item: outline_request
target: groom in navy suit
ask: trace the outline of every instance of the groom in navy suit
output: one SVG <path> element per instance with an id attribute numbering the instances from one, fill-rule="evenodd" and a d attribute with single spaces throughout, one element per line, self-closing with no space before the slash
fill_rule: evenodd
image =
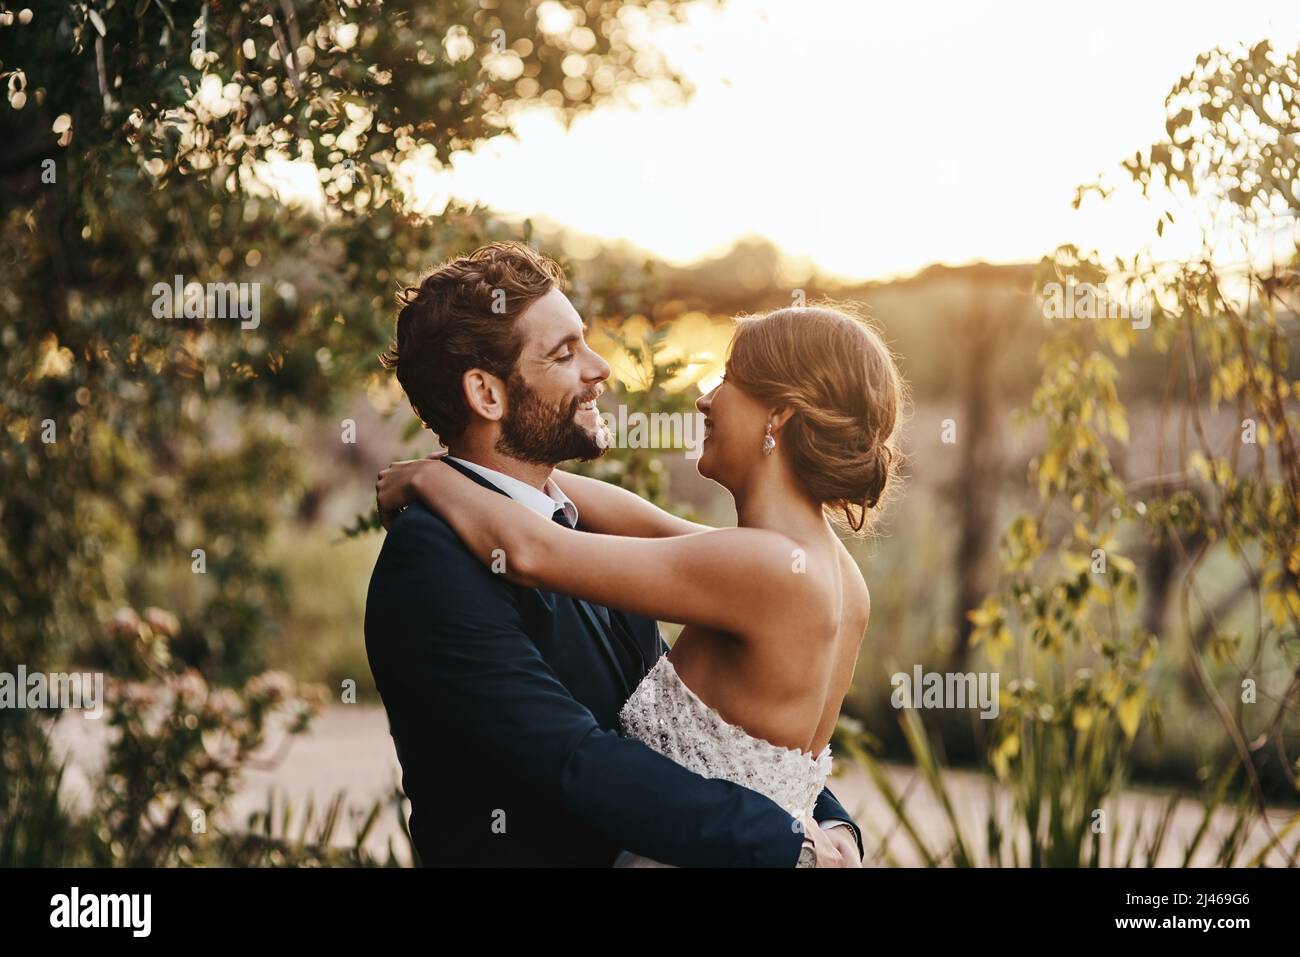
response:
<path id="1" fill-rule="evenodd" d="M 449 866 L 609 866 L 621 849 L 680 866 L 795 866 L 805 840 L 795 819 L 766 796 L 726 781 L 702 778 L 618 731 L 618 710 L 666 647 L 653 620 L 516 584 L 476 560 L 445 522 L 417 503 L 394 517 L 370 582 L 365 621 L 367 655 L 388 716 L 411 808 L 410 829 L 421 864 Z M 563 275 L 556 264 L 523 245 L 497 243 L 443 265 L 403 293 L 394 347 L 385 355 L 421 420 L 450 448 L 449 462 L 475 481 L 571 527 L 582 528 L 576 507 L 549 477 L 558 462 L 599 456 L 594 413 L 580 406 L 609 375 L 609 366 L 573 334 L 551 342 L 548 314 L 572 307 L 562 295 Z M 862 859 L 861 832 L 827 788 L 816 802 L 815 817 L 845 859 Z"/>

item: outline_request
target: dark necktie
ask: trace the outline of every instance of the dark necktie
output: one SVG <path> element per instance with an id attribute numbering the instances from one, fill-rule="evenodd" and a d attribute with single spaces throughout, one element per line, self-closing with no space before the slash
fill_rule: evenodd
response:
<path id="1" fill-rule="evenodd" d="M 612 628 L 609 612 L 605 606 L 584 602 L 587 606 L 591 608 L 600 619 L 607 631 Z M 574 524 L 570 522 L 562 506 L 561 507 L 556 509 L 552 516 L 552 520 L 558 524 L 571 529 L 575 528 Z"/>

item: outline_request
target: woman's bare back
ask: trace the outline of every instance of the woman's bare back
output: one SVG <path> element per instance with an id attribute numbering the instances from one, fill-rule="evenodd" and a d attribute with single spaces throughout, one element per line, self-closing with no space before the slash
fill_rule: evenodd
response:
<path id="1" fill-rule="evenodd" d="M 725 720 L 744 729 L 749 734 L 781 746 L 818 755 L 831 738 L 843 699 L 849 689 L 869 616 L 869 593 L 858 567 L 841 542 L 833 539 L 818 549 L 808 549 L 799 572 L 799 555 L 792 559 L 792 573 L 809 574 L 813 592 L 811 599 L 779 620 L 756 622 L 752 630 L 741 636 L 694 626 L 685 626 L 669 658 L 682 681 Z M 830 574 L 817 575 L 818 568 L 830 568 Z"/>

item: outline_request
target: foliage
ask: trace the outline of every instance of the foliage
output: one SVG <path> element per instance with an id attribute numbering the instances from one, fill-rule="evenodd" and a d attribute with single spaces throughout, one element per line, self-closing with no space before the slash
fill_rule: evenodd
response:
<path id="1" fill-rule="evenodd" d="M 654 325 L 640 312 L 625 318 L 609 320 L 592 336 L 593 346 L 611 364 L 610 395 L 601 402 L 611 420 L 617 422 L 622 408 L 624 417 L 639 416 L 647 423 L 677 421 L 696 415 L 694 385 L 718 373 L 731 327 L 726 322 L 697 313 L 675 316 Z M 619 485 L 664 508 L 670 504 L 662 448 L 639 444 L 614 430 L 615 443 L 599 460 L 578 465 L 575 470 Z M 685 424 L 678 433 L 647 432 L 656 442 L 687 438 Z"/>
<path id="2" fill-rule="evenodd" d="M 1049 335 L 1041 353 L 1041 380 L 1021 420 L 1044 429 L 1043 447 L 1029 466 L 1041 505 L 1011 521 L 1002 539 L 1002 584 L 970 613 L 972 646 L 983 649 L 994 669 L 1012 672 L 988 733 L 989 799 L 982 842 L 963 829 L 918 711 L 903 709 L 899 719 L 923 784 L 939 804 L 951 832 L 948 846 L 933 846 L 876 758 L 878 742 L 841 719 L 840 744 L 864 766 L 920 859 L 928 865 L 1133 866 L 1150 866 L 1160 858 L 1180 796 L 1176 792 L 1146 834 L 1144 819 L 1120 819 L 1114 804 L 1144 719 L 1160 741 L 1162 711 L 1152 680 L 1163 649 L 1180 641 L 1228 745 L 1210 753 L 1201 821 L 1181 853 L 1189 866 L 1222 808 L 1231 816 L 1212 856 L 1218 866 L 1259 865 L 1274 851 L 1294 865 L 1300 846 L 1287 842 L 1300 825 L 1298 813 L 1275 832 L 1266 818 L 1261 769 L 1268 765 L 1294 799 L 1300 763 L 1290 754 L 1300 674 L 1300 456 L 1296 446 L 1300 385 L 1294 353 L 1300 326 L 1300 252 L 1295 225 L 1300 197 L 1300 50 L 1285 56 L 1262 42 L 1250 50 L 1206 52 L 1166 98 L 1168 137 L 1122 166 L 1157 213 L 1151 246 L 1108 264 L 1074 246 L 1062 247 L 1039 271 Z M 1155 368 L 1165 386 L 1160 434 L 1140 437 L 1153 475 L 1132 475 L 1114 454 L 1131 444 L 1122 373 Z M 1136 561 L 1122 552 L 1143 545 L 1172 549 L 1178 560 L 1178 625 Z M 1213 211 L 1197 256 L 1161 264 L 1151 250 L 1188 207 Z M 1217 549 L 1236 559 L 1243 582 L 1224 603 L 1210 603 L 1201 571 Z M 1046 302 L 1063 289 L 1095 291 L 1103 307 L 1058 315 Z M 1248 643 L 1218 623 L 1242 600 L 1256 607 L 1256 628 Z M 1226 435 L 1209 422 L 1222 405 L 1232 407 L 1235 423 Z M 1242 857 L 1251 828 L 1261 826 L 1268 841 L 1249 858 Z M 1179 462 L 1165 463 L 1166 425 L 1171 425 Z M 1099 184 L 1079 191 L 1109 196 L 1114 190 Z M 999 810 L 997 792 L 1010 796 L 1009 811 Z M 1139 619 L 1139 597 L 1153 606 Z"/>
<path id="3" fill-rule="evenodd" d="M 1204 53 L 1166 98 L 1168 137 L 1124 165 L 1127 173 L 1154 202 L 1157 237 L 1191 205 L 1214 210 L 1214 226 L 1203 231 L 1201 256 L 1168 265 L 1142 253 L 1104 269 L 1097 256 L 1063 248 L 1049 267 L 1057 280 L 1094 283 L 1150 297 L 1150 329 L 1120 318 L 1066 321 L 1046 348 L 1044 380 L 1031 409 L 1048 423 L 1049 449 L 1036 463 L 1039 486 L 1051 509 L 1097 542 L 1129 536 L 1170 543 L 1182 561 L 1179 632 L 1204 692 L 1224 726 L 1233 757 L 1262 807 L 1256 755 L 1272 751 L 1293 795 L 1297 787 L 1295 759 L 1286 755 L 1285 719 L 1300 688 L 1300 658 L 1296 641 L 1300 618 L 1300 378 L 1293 352 L 1300 329 L 1300 252 L 1293 223 L 1299 208 L 1300 51 L 1284 55 L 1263 42 L 1249 50 Z M 1139 335 L 1166 361 L 1166 421 L 1173 420 L 1182 461 L 1157 463 L 1156 477 L 1126 480 L 1118 473 L 1102 435 L 1128 441 L 1124 412 L 1116 391 L 1117 367 Z M 1197 573 L 1216 548 L 1237 559 L 1248 593 L 1263 609 L 1248 650 L 1221 629 Z M 1147 639 L 1112 613 L 1109 635 L 1095 647 L 1108 663 Z M 1207 419 L 1223 405 L 1232 408 L 1237 428 L 1215 435 Z M 1204 658 L 1225 665 L 1230 678 L 1218 688 L 1212 680 Z M 1270 653 L 1286 670 L 1269 672 L 1261 665 Z M 1106 594 L 1090 586 L 1085 604 L 1094 606 Z M 1240 244 L 1240 257 L 1225 241 L 1224 230 Z M 1103 548 L 1114 576 L 1117 557 Z M 1125 561 L 1117 573 L 1130 576 L 1133 563 Z M 1030 620 L 1040 625 L 1044 618 L 1036 607 Z M 1279 236 L 1279 220 L 1293 225 Z"/>
<path id="4" fill-rule="evenodd" d="M 187 564 L 195 547 L 206 549 L 211 596 L 199 615 L 192 664 L 246 675 L 258 666 L 256 646 L 272 632 L 279 583 L 257 556 L 271 522 L 299 490 L 295 416 L 328 408 L 343 389 L 378 372 L 374 357 L 388 342 L 391 288 L 448 253 L 470 248 L 497 231 L 483 210 L 449 206 L 437 220 L 412 213 L 401 165 L 415 156 L 437 163 L 509 130 L 509 115 L 527 105 L 546 105 L 570 116 L 644 76 L 661 96 L 683 91 L 654 55 L 631 48 L 628 9 L 591 3 L 541 30 L 538 4 L 513 4 L 491 12 L 469 2 L 346 4 L 299 3 L 122 3 L 102 12 L 84 2 L 42 11 L 29 23 L 0 27 L 0 76 L 11 93 L 0 113 L 5 149 L 2 229 L 9 256 L 1 299 L 4 375 L 0 393 L 0 468 L 7 490 L 0 569 L 0 643 L 16 662 L 65 652 L 129 595 L 137 579 L 135 558 Z M 261 290 L 258 325 L 232 318 L 160 319 L 155 286 L 177 276 L 187 283 L 247 282 Z M 306 162 L 323 188 L 320 209 L 278 202 L 268 184 L 276 163 Z M 577 56 L 590 80 L 569 83 Z"/>
<path id="5" fill-rule="evenodd" d="M 303 430 L 379 374 L 376 355 L 389 343 L 392 289 L 444 257 L 511 233 L 484 210 L 422 195 L 414 174 L 504 134 L 521 108 L 547 108 L 568 119 L 613 96 L 682 97 L 688 88 L 643 40 L 649 25 L 681 15 L 678 3 L 514 3 L 288 0 L 135 0 L 38 6 L 34 15 L 0 17 L 0 151 L 0 485 L 0 670 L 49 668 L 108 655 L 99 633 L 116 608 L 149 605 L 166 581 L 169 607 L 185 604 L 184 626 L 168 643 L 177 674 L 144 676 L 113 711 L 134 750 L 115 751 L 114 778 L 131 786 L 98 812 L 120 839 L 93 828 L 78 851 L 51 797 L 58 789 L 40 718 L 0 713 L 6 769 L 0 784 L 0 833 L 12 839 L 5 853 L 47 862 L 89 855 L 99 862 L 184 861 L 206 853 L 181 828 L 183 814 L 220 805 L 231 785 L 225 770 L 205 765 L 204 735 L 226 719 L 251 722 L 231 742 L 237 764 L 259 737 L 257 677 L 284 606 L 284 585 L 263 546 L 303 493 Z M 192 290 L 214 285 L 230 290 L 247 315 L 199 294 L 193 316 L 177 311 Z M 164 710 L 146 722 L 142 700 Z"/>
<path id="6" fill-rule="evenodd" d="M 65 769 L 53 761 L 49 734 L 14 734 L 6 738 L 3 795 L 11 805 L 0 819 L 0 864 L 13 865 L 175 866 L 232 863 L 376 863 L 362 847 L 385 801 L 378 803 L 357 823 L 355 846 L 350 850 L 330 846 L 344 803 L 337 795 L 314 830 L 311 805 L 296 835 L 288 833 L 293 810 L 283 803 L 276 815 L 273 795 L 267 811 L 254 814 L 246 831 L 231 828 L 229 805 L 247 768 L 275 766 L 292 736 L 306 732 L 326 701 L 323 687 L 301 685 L 281 671 L 253 675 L 241 688 L 209 686 L 199 672 L 176 661 L 169 645 L 180 629 L 175 616 L 153 607 L 142 615 L 124 607 L 110 621 L 101 649 L 108 669 L 102 718 L 107 738 L 105 762 L 84 784 L 87 807 L 69 806 L 59 797 Z M 31 715 L 30 720 L 49 723 L 56 713 Z M 73 710 L 63 720 L 89 720 Z"/>
<path id="7" fill-rule="evenodd" d="M 1300 456 L 1297 451 L 1300 387 L 1293 355 L 1297 337 L 1300 252 L 1293 230 L 1280 250 L 1275 231 L 1264 229 L 1272 259 L 1223 263 L 1221 233 L 1205 232 L 1201 256 L 1171 264 L 1156 262 L 1148 249 L 1106 266 L 1098 256 L 1065 246 L 1044 264 L 1042 282 L 1098 290 L 1106 310 L 1048 317 L 1051 328 L 1041 356 L 1044 373 L 1023 419 L 1045 429 L 1044 446 L 1029 468 L 1042 500 L 1036 513 L 1017 516 L 1003 536 L 1003 584 L 971 616 L 971 643 L 984 649 L 994 668 L 1011 669 L 988 740 L 988 763 L 1014 799 L 1014 827 L 990 812 L 987 853 L 994 861 L 1023 838 L 1030 866 L 1073 866 L 1114 862 L 1121 821 L 1105 829 L 1102 805 L 1122 784 L 1130 750 L 1145 718 L 1159 740 L 1161 708 L 1151 689 L 1159 646 L 1184 641 L 1200 687 L 1221 722 L 1229 748 L 1218 750 L 1197 844 L 1224 795 L 1234 795 L 1235 824 L 1216 858 L 1222 866 L 1235 862 L 1245 830 L 1265 808 L 1260 766 L 1271 760 L 1295 797 L 1297 762 L 1286 751 L 1300 682 Z M 1300 212 L 1300 51 L 1284 56 L 1262 43 L 1248 51 L 1211 51 L 1169 93 L 1167 139 L 1136 155 L 1124 168 L 1157 210 L 1155 238 L 1191 203 L 1214 208 L 1216 224 L 1258 237 L 1261 225 Z M 1172 421 L 1182 461 L 1165 464 L 1163 435 L 1150 439 L 1158 452 L 1155 477 L 1125 475 L 1114 454 L 1131 441 L 1120 385 L 1130 351 L 1140 345 L 1166 360 L 1165 423 Z M 1137 564 L 1121 552 L 1125 541 L 1168 543 L 1179 557 L 1180 618 L 1152 634 L 1135 612 L 1142 589 Z M 1250 644 L 1221 630 L 1217 619 L 1231 609 L 1211 607 L 1198 572 L 1214 549 L 1225 549 L 1240 563 L 1245 595 L 1261 609 Z M 908 741 L 927 780 L 948 806 L 918 716 L 907 711 Z M 947 856 L 924 848 L 924 860 L 970 863 L 972 856 L 951 812 L 955 846 Z M 1241 427 L 1215 435 L 1206 419 L 1223 404 L 1231 406 Z M 1150 326 L 1136 313 L 1111 307 L 1148 296 Z M 1172 801 L 1147 854 L 1154 859 L 1174 805 Z"/>

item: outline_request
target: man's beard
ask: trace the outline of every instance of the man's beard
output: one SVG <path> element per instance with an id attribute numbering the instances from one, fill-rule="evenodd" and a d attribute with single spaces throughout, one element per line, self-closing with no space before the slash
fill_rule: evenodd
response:
<path id="1" fill-rule="evenodd" d="M 574 420 L 579 405 L 595 394 L 581 396 L 558 408 L 549 406 L 532 390 L 528 388 L 517 374 L 512 374 L 507 381 L 508 412 L 502 422 L 502 432 L 495 447 L 498 452 L 520 461 L 532 464 L 552 465 L 571 460 L 591 461 L 605 452 L 594 436 Z"/>

